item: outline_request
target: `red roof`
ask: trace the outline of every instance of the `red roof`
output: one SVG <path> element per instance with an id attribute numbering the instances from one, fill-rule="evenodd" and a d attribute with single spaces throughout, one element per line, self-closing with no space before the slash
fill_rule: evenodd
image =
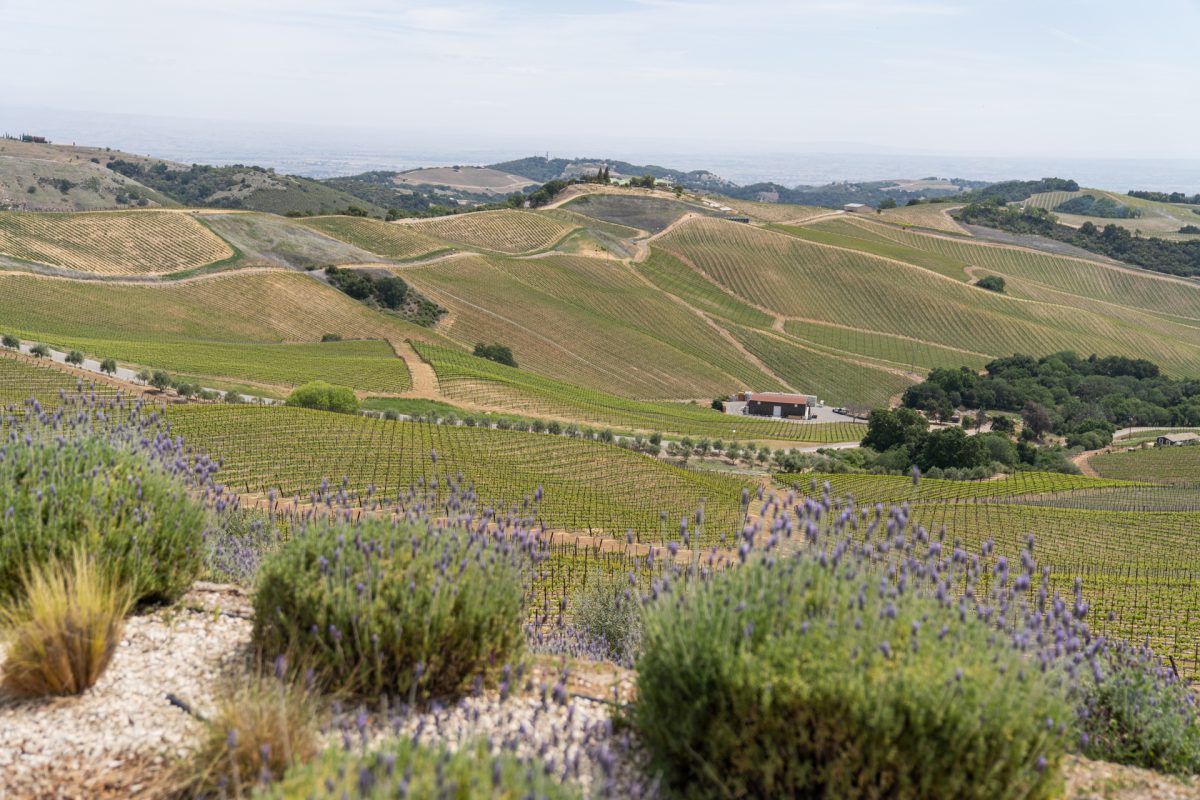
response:
<path id="1" fill-rule="evenodd" d="M 748 393 L 748 400 L 758 402 L 789 404 L 812 405 L 816 403 L 816 397 L 802 394 L 770 393 Z"/>

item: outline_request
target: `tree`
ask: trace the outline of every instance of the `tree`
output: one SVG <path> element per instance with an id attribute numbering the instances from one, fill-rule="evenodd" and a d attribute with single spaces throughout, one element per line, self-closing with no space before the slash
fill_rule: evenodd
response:
<path id="1" fill-rule="evenodd" d="M 164 390 L 173 384 L 172 377 L 166 372 L 161 370 L 157 370 L 152 373 L 148 382 L 153 387 L 160 390 Z"/>
<path id="2" fill-rule="evenodd" d="M 84 361 L 84 356 L 79 350 L 71 350 L 65 358 L 65 363 L 77 366 L 82 365 Z"/>
<path id="3" fill-rule="evenodd" d="M 10 334 L 4 334 L 0 339 L 0 343 L 2 343 L 3 347 L 11 349 L 18 349 L 21 341 L 16 337 Z"/>
<path id="4" fill-rule="evenodd" d="M 1053 420 L 1050 413 L 1045 406 L 1031 400 L 1027 402 L 1021 413 L 1026 428 L 1032 431 L 1039 438 L 1053 427 Z"/>
<path id="5" fill-rule="evenodd" d="M 683 193 L 683 187 L 680 185 L 676 185 L 673 190 L 676 198 L 681 198 Z"/>
<path id="6" fill-rule="evenodd" d="M 42 343 L 38 343 L 31 348 L 30 354 L 37 358 L 50 357 L 50 352 L 48 346 Z"/>
<path id="7" fill-rule="evenodd" d="M 111 375 L 115 375 L 117 371 L 117 364 L 113 358 L 106 358 L 100 362 L 100 372 Z"/>
<path id="8" fill-rule="evenodd" d="M 352 414 L 357 413 L 359 406 L 359 401 L 350 388 L 330 384 L 324 381 L 313 381 L 296 388 L 286 400 L 286 405 L 290 406 Z"/>
<path id="9" fill-rule="evenodd" d="M 877 209 L 880 210 L 893 209 L 897 207 L 897 203 L 895 199 L 890 197 L 888 197 L 881 200 L 878 204 Z"/>
<path id="10" fill-rule="evenodd" d="M 725 402 L 724 398 L 714 398 L 711 403 L 711 408 L 718 411 L 723 412 L 725 411 Z"/>
<path id="11" fill-rule="evenodd" d="M 1015 430 L 1015 424 L 1012 417 L 1003 415 L 996 415 L 991 417 L 991 431 L 1003 434 L 1012 434 Z"/>
<path id="12" fill-rule="evenodd" d="M 903 407 L 894 410 L 876 409 L 870 412 L 867 433 L 861 443 L 863 447 L 869 447 L 879 452 L 887 451 L 899 445 L 917 444 L 928 429 L 928 420 L 913 409 Z"/>
<path id="13" fill-rule="evenodd" d="M 500 363 L 515 368 L 518 366 L 511 349 L 507 346 L 496 343 L 490 344 L 477 343 L 474 348 L 473 355 Z"/>
<path id="14" fill-rule="evenodd" d="M 148 385 L 152 377 L 152 372 L 148 369 L 144 368 L 138 372 L 136 376 L 137 380 L 144 384 Z"/>
<path id="15" fill-rule="evenodd" d="M 990 451 L 975 437 L 970 436 L 960 428 L 947 428 L 930 432 L 925 438 L 917 457 L 917 463 L 923 471 L 935 468 L 948 469 L 967 469 L 986 465 L 990 460 Z"/>
<path id="16" fill-rule="evenodd" d="M 980 288 L 999 293 L 1004 293 L 1006 284 L 1004 277 L 992 275 L 988 275 L 977 281 L 976 285 Z"/>

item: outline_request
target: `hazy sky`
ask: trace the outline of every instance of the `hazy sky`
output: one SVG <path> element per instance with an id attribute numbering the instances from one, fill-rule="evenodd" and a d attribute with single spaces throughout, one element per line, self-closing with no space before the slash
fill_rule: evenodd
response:
<path id="1" fill-rule="evenodd" d="M 1006 0 L 994 2 L 819 0 L 790 2 L 654 0 L 482 2 L 335 2 L 308 0 L 112 0 L 108 2 L 0 0 L 0 105 L 286 124 L 314 124 L 381 129 L 435 141 L 440 136 L 527 144 L 528 150 L 631 144 L 678 146 L 680 152 L 812 149 L 826 143 L 858 143 L 906 153 L 1196 158 L 1200 117 L 1195 43 L 1200 40 L 1200 0 Z"/>

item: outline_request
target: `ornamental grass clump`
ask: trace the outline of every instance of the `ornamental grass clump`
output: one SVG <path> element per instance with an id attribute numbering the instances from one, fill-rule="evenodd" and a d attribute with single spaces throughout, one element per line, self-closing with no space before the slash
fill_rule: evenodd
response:
<path id="1" fill-rule="evenodd" d="M 273 674 L 258 673 L 230 678 L 220 686 L 215 701 L 215 711 L 206 721 L 206 729 L 198 748 L 179 766 L 180 788 L 188 797 L 218 797 L 243 796 L 257 786 L 281 779 L 289 768 L 312 761 L 320 751 L 320 728 L 322 705 L 317 695 L 288 675 L 286 660 L 279 658 Z"/>
<path id="2" fill-rule="evenodd" d="M 263 787 L 252 796 L 260 800 L 291 798 L 327 798 L 334 800 L 353 797 L 363 800 L 391 800 L 395 798 L 437 798 L 447 800 L 473 800 L 477 798 L 536 800 L 570 800 L 583 797 L 579 791 L 548 776 L 546 767 L 536 758 L 521 758 L 509 753 L 492 753 L 484 742 L 470 742 L 451 752 L 443 746 L 417 744 L 407 737 L 394 741 L 378 751 L 363 752 L 356 749 L 331 748 L 313 763 L 293 769 L 280 784 Z"/>
<path id="3" fill-rule="evenodd" d="M 755 555 L 743 566 L 690 587 L 685 596 L 663 595 L 647 615 L 637 679 L 637 700 L 630 714 L 649 756 L 649 768 L 681 797 L 1043 798 L 1053 796 L 1070 713 L 1064 690 L 984 622 L 961 612 L 958 603 L 896 588 L 896 576 L 848 562 L 836 569 L 808 557 L 774 559 Z"/>
<path id="4" fill-rule="evenodd" d="M 393 522 L 370 520 L 357 524 L 312 524 L 263 561 L 255 597 L 254 643 L 266 657 L 286 652 L 313 669 L 319 686 L 331 691 L 365 695 L 389 694 L 406 702 L 456 696 L 519 657 L 523 644 L 525 569 L 529 556 L 522 541 L 462 525 L 436 528 L 427 521 Z"/>
<path id="5" fill-rule="evenodd" d="M 5 657 L 0 669 L 0 689 L 19 697 L 59 696 L 80 694 L 95 684 L 108 667 L 121 640 L 125 616 L 131 607 L 132 597 L 129 587 L 77 548 L 67 561 L 52 560 L 30 566 L 22 578 L 18 599 L 10 598 L 0 603 L 0 639 L 5 645 Z"/>
<path id="6" fill-rule="evenodd" d="M 17 598 L 21 592 L 21 575 L 28 565 L 67 559 L 78 547 L 95 557 L 98 564 L 131 588 L 135 601 L 172 601 L 182 595 L 203 570 L 207 510 L 189 494 L 188 485 L 177 475 L 188 467 L 171 438 L 159 433 L 154 440 L 128 438 L 88 428 L 78 429 L 33 417 L 10 427 L 6 441 L 0 442 L 0 598 Z"/>

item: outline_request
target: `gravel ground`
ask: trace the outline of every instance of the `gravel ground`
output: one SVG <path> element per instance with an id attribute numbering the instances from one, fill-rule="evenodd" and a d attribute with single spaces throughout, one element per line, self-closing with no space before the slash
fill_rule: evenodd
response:
<path id="1" fill-rule="evenodd" d="M 78 697 L 39 700 L 17 700 L 0 696 L 0 798 L 105 796 L 102 790 L 109 784 L 115 793 L 106 796 L 128 796 L 160 774 L 173 757 L 184 753 L 200 727 L 195 719 L 166 700 L 168 692 L 203 706 L 217 678 L 242 661 L 252 625 L 239 609 L 220 610 L 231 603 L 226 592 L 199 589 L 177 606 L 128 619 L 123 638 L 108 670 L 91 690 Z"/>
<path id="2" fill-rule="evenodd" d="M 1181 779 L 1144 769 L 1119 765 L 1076 757 L 1068 757 L 1064 770 L 1066 782 L 1065 800 L 1200 800 L 1200 786 L 1195 778 Z"/>
<path id="3" fill-rule="evenodd" d="M 160 796 L 168 766 L 196 740 L 201 724 L 165 699 L 170 692 L 206 712 L 219 679 L 246 664 L 251 624 L 246 593 L 233 587 L 201 584 L 176 606 L 129 619 L 113 664 L 94 688 L 80 697 L 33 701 L 0 697 L 0 798 L 147 798 Z M 378 709 L 347 708 L 336 712 L 328 730 L 328 743 L 358 748 L 398 735 L 454 746 L 480 738 L 523 755 L 540 755 L 557 774 L 582 785 L 590 794 L 634 798 L 654 797 L 656 787 L 637 773 L 633 744 L 611 727 L 612 698 L 624 703 L 631 697 L 633 674 L 612 665 L 570 661 L 535 655 L 526 673 L 512 676 L 512 693 L 503 699 L 496 690 L 469 697 L 451 706 L 407 714 Z M 1144 770 L 1071 757 L 1065 767 L 1066 800 L 1200 800 L 1200 784 Z"/>
<path id="4" fill-rule="evenodd" d="M 203 713 L 211 709 L 213 690 L 222 678 L 243 667 L 248 656 L 252 617 L 246 593 L 234 587 L 201 583 L 176 606 L 129 619 L 114 661 L 95 687 L 78 697 L 43 700 L 18 700 L 0 695 L 0 798 L 115 798 L 160 796 L 169 764 L 187 752 L 202 730 L 200 722 L 166 700 L 171 693 Z M 528 671 L 513 681 L 512 695 L 502 700 L 497 690 L 466 698 L 454 706 L 401 715 L 376 710 L 361 716 L 357 708 L 335 715 L 328 734 L 329 744 L 347 741 L 359 747 L 364 736 L 374 744 L 391 735 L 416 736 L 423 742 L 445 741 L 451 747 L 480 737 L 525 755 L 537 754 L 551 762 L 557 772 L 592 788 L 616 787 L 621 797 L 647 796 L 635 773 L 618 754 L 626 748 L 611 732 L 609 704 L 575 697 L 568 699 L 561 689 L 604 700 L 629 697 L 631 674 L 608 664 L 576 667 L 562 683 L 562 662 L 548 657 L 533 657 Z"/>

